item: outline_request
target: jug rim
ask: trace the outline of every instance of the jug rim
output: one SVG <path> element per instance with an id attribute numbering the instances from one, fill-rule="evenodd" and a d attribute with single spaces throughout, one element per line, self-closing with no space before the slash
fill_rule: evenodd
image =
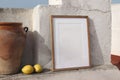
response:
<path id="1" fill-rule="evenodd" d="M 9 24 L 16 24 L 21 25 L 23 23 L 19 22 L 0 22 L 0 25 Z"/>

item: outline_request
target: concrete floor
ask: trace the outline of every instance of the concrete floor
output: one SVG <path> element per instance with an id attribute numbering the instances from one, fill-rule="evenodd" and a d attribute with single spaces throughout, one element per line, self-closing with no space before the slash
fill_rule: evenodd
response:
<path id="1" fill-rule="evenodd" d="M 21 73 L 13 75 L 0 75 L 0 80 L 120 80 L 120 72 L 115 66 L 109 65 L 105 65 L 103 66 L 99 66 L 88 69 L 84 69 L 76 70 L 66 71 L 52 72 L 50 71 L 42 73 L 37 74 L 25 75 Z"/>

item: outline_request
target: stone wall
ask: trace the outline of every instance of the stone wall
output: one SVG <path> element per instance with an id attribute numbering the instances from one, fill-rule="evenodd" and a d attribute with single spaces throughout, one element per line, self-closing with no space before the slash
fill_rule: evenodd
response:
<path id="1" fill-rule="evenodd" d="M 22 22 L 23 24 L 23 26 L 25 26 L 29 27 L 30 30 L 32 30 L 32 24 L 33 26 L 32 21 L 32 15 L 33 9 L 26 9 L 20 8 L 22 9 L 18 8 L 0 8 L 0 22 Z"/>
<path id="2" fill-rule="evenodd" d="M 111 15 L 110 4 L 110 0 L 87 0 L 63 0 L 63 5 L 59 5 L 55 6 L 56 5 L 46 6 L 38 6 L 33 9 L 0 9 L 0 21 L 7 21 L 11 22 L 12 21 L 23 22 L 24 26 L 28 26 L 30 29 L 30 30 L 27 35 L 27 39 L 26 46 L 22 59 L 22 65 L 29 64 L 33 64 L 38 63 L 45 67 L 46 68 L 50 68 L 51 64 L 51 53 L 50 34 L 50 16 L 53 15 L 77 15 L 84 16 L 84 15 L 89 17 L 89 21 L 90 39 L 90 54 L 92 66 L 98 65 L 109 64 L 110 64 L 110 60 L 111 42 Z"/>
<path id="3" fill-rule="evenodd" d="M 50 16 L 53 15 L 79 15 L 83 16 L 85 15 L 89 16 L 89 20 L 90 40 L 90 50 L 91 56 L 90 54 L 92 66 L 98 65 L 109 64 L 110 64 L 110 60 L 111 42 L 111 13 L 110 0 L 98 0 L 100 1 L 92 0 L 63 0 L 63 5 L 53 6 L 37 6 L 35 9 L 37 13 L 39 13 L 37 17 L 33 17 L 36 19 L 41 20 L 38 23 L 38 24 L 33 26 L 34 31 L 38 31 L 36 32 L 39 33 L 40 39 L 37 43 L 41 43 L 41 41 L 43 45 L 44 43 L 44 48 L 40 45 L 42 44 L 37 44 L 37 46 L 41 46 L 36 48 L 36 51 L 38 51 L 37 56 L 38 54 L 37 59 L 38 64 L 39 62 L 43 64 L 43 65 L 47 63 L 48 62 L 50 58 L 49 55 L 50 55 L 50 49 L 51 51 L 50 42 Z M 42 54 L 44 55 L 44 59 L 41 58 L 43 58 Z M 49 57 L 47 59 L 46 56 Z M 47 52 L 43 52 L 46 51 L 47 49 Z M 39 27 L 35 27 L 38 26 L 39 25 Z M 46 61 L 45 63 L 43 62 Z"/>

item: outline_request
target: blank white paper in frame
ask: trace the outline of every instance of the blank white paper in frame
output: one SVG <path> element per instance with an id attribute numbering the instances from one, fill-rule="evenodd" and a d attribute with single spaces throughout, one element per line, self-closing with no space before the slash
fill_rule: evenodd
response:
<path id="1" fill-rule="evenodd" d="M 53 27 L 52 25 L 53 29 L 54 49 L 53 48 L 54 56 L 54 69 L 58 70 L 61 69 L 73 68 L 88 67 L 90 66 L 89 52 L 88 29 L 88 25 L 87 18 L 79 18 L 73 17 L 69 18 L 65 17 L 53 17 Z"/>

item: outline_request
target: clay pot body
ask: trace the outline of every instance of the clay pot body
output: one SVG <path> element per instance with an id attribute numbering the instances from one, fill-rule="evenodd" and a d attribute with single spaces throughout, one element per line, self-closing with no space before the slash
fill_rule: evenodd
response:
<path id="1" fill-rule="evenodd" d="M 22 23 L 4 22 L 0 22 L 0 74 L 13 74 L 18 72 L 19 70 L 18 71 L 21 62 L 21 58 L 25 44 L 26 36 L 26 34 L 23 28 L 22 27 Z"/>

